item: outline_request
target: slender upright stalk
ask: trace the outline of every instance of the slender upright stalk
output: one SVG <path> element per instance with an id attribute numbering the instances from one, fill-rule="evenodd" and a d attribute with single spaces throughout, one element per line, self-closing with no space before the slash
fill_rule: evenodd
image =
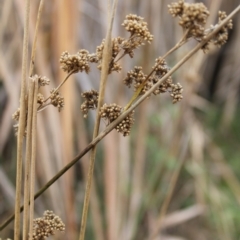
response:
<path id="1" fill-rule="evenodd" d="M 29 74 L 30 78 L 33 74 L 33 73 L 35 62 L 36 47 L 37 41 L 37 37 L 39 26 L 40 21 L 43 8 L 44 0 L 40 0 L 42 1 L 40 2 L 38 12 L 36 25 L 35 30 L 33 44 L 31 55 L 30 69 Z"/>
<path id="2" fill-rule="evenodd" d="M 29 202 L 30 182 L 30 178 L 31 158 L 31 151 L 32 145 L 31 147 L 32 141 L 32 118 L 33 108 L 34 88 L 34 82 L 31 80 L 29 83 L 28 100 L 28 104 L 27 113 L 28 111 L 27 118 L 27 127 L 26 146 L 26 157 L 25 168 L 24 175 L 25 173 L 24 188 L 24 208 L 25 210 L 23 216 L 23 240 L 27 239 L 28 232 L 29 218 Z"/>
<path id="3" fill-rule="evenodd" d="M 100 121 L 101 120 L 100 113 L 100 109 L 103 104 L 104 98 L 107 79 L 109 72 L 109 65 L 111 60 L 112 52 L 112 44 L 111 35 L 114 17 L 116 10 L 118 0 L 114 0 L 114 2 L 112 8 L 112 12 L 110 9 L 110 5 L 108 11 L 109 11 L 108 18 L 109 24 L 106 36 L 106 40 L 104 45 L 103 56 L 101 72 L 101 77 L 99 95 L 98 105 L 95 125 L 94 127 L 93 138 L 94 140 L 97 136 L 99 131 Z M 93 146 L 90 156 L 90 164 L 89 166 L 86 187 L 86 191 L 85 193 L 83 209 L 81 225 L 79 240 L 84 240 L 85 235 L 86 223 L 87 219 L 88 209 L 90 198 L 91 187 L 93 175 L 94 166 L 96 153 L 96 146 Z M 110 13 L 111 11 L 111 15 L 110 17 Z"/>
<path id="4" fill-rule="evenodd" d="M 35 169 L 36 153 L 36 149 L 37 129 L 37 105 L 38 87 L 38 83 L 35 79 L 34 84 L 34 91 L 33 102 L 32 121 L 32 132 L 31 155 L 31 160 L 30 179 L 30 200 L 29 219 L 29 240 L 32 240 L 33 238 L 33 229 L 34 209 L 34 203 L 35 175 Z"/>
<path id="5" fill-rule="evenodd" d="M 22 66 L 22 72 L 21 85 L 20 108 L 20 112 L 19 125 L 17 143 L 17 162 L 16 185 L 16 189 L 15 212 L 14 235 L 14 240 L 19 240 L 20 234 L 20 216 L 21 196 L 22 174 L 22 163 L 23 159 L 22 152 L 23 142 L 25 129 L 26 119 L 26 105 L 25 101 L 26 87 L 27 67 L 28 57 L 27 58 L 28 52 L 28 46 L 29 26 L 30 4 L 30 0 L 26 0 L 25 3 L 25 10 L 24 33 L 23 45 Z"/>

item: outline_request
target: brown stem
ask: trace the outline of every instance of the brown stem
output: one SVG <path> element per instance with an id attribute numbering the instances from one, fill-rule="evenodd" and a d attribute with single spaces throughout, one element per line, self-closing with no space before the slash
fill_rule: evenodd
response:
<path id="1" fill-rule="evenodd" d="M 110 13 L 111 10 L 111 15 L 109 14 L 109 24 L 106 36 L 106 40 L 104 45 L 103 56 L 101 75 L 100 87 L 99 94 L 99 100 L 98 105 L 95 126 L 94 125 L 93 139 L 95 139 L 96 138 L 99 132 L 100 121 L 101 119 L 100 113 L 100 109 L 103 104 L 105 92 L 106 84 L 109 72 L 109 64 L 112 54 L 112 44 L 111 35 L 113 24 L 114 17 L 116 10 L 118 0 L 114 0 L 112 7 L 112 11 L 109 7 L 109 13 Z M 84 240 L 85 236 L 86 225 L 87 219 L 88 209 L 89 205 L 91 188 L 93 177 L 93 173 L 96 154 L 96 146 L 94 145 L 91 152 L 90 157 L 90 164 L 89 166 L 87 179 L 85 196 L 84 197 L 84 201 L 82 217 L 80 233 L 79 240 Z"/>
<path id="2" fill-rule="evenodd" d="M 56 93 L 61 87 L 68 79 L 72 74 L 77 72 L 76 70 L 72 70 L 72 71 L 68 73 L 68 74 L 63 81 L 59 84 L 57 88 L 55 89 L 54 90 L 52 94 Z M 46 103 L 48 104 L 43 104 L 38 107 L 38 111 L 39 113 L 41 109 L 41 112 L 45 107 L 51 104 L 52 103 Z M 51 95 L 45 99 L 44 102 L 45 103 L 50 99 Z"/>
<path id="3" fill-rule="evenodd" d="M 38 86 L 38 82 L 36 81 L 34 81 L 34 90 L 33 109 L 32 128 L 32 134 L 31 153 L 31 168 L 30 173 L 31 171 L 30 180 L 30 208 L 29 213 L 30 211 L 29 218 L 29 240 L 32 240 L 33 238 L 33 230 L 34 210 L 34 198 L 35 178 L 35 169 L 36 153 L 36 149 L 37 129 L 37 104 Z"/>
<path id="4" fill-rule="evenodd" d="M 44 0 L 40 0 L 42 1 L 40 2 L 38 12 L 36 25 L 35 29 L 33 45 L 32 49 L 31 58 L 30 67 L 29 76 L 31 77 L 33 74 L 34 67 L 35 61 L 36 48 L 37 40 L 37 35 L 39 27 L 39 25 L 40 21 L 43 8 Z"/>
<path id="5" fill-rule="evenodd" d="M 25 101 L 26 87 L 27 69 L 28 49 L 29 26 L 30 4 L 30 0 L 26 0 L 28 1 L 25 1 L 25 10 L 24 33 L 23 45 L 22 66 L 22 70 L 21 87 L 20 106 L 21 112 L 20 110 L 19 126 L 18 130 L 17 147 L 17 164 L 16 169 L 17 167 L 16 178 L 16 189 L 15 212 L 15 216 L 16 214 L 14 225 L 14 238 L 15 240 L 19 240 L 20 236 L 20 217 L 21 207 L 20 209 L 21 203 L 21 192 L 22 178 L 22 174 L 23 148 L 23 144 L 25 128 L 26 118 L 26 105 Z"/>
<path id="6" fill-rule="evenodd" d="M 25 210 L 23 216 L 23 239 L 27 239 L 29 222 L 29 203 L 30 184 L 29 177 L 30 179 L 31 159 L 31 153 L 32 133 L 32 126 L 33 108 L 34 88 L 34 83 L 32 79 L 29 84 L 28 99 L 28 105 L 27 112 L 28 110 L 27 119 L 27 127 L 26 146 L 26 157 L 25 168 L 24 175 L 25 173 L 24 188 L 24 208 Z"/>
<path id="7" fill-rule="evenodd" d="M 147 82 L 148 80 L 155 71 L 158 66 L 157 64 L 148 75 L 144 81 L 143 81 L 134 94 L 124 109 L 125 112 L 129 107 L 130 107 L 140 94 L 143 88 Z M 164 59 L 173 52 L 175 51 L 179 48 L 184 44 L 187 42 L 187 35 L 189 31 L 190 30 L 187 30 L 178 43 L 171 49 L 162 57 Z"/>

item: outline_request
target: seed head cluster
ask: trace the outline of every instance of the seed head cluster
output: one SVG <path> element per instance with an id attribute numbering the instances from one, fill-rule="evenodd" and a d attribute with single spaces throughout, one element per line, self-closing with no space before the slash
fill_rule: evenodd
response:
<path id="1" fill-rule="evenodd" d="M 171 96 L 173 99 L 173 104 L 177 103 L 177 102 L 181 101 L 182 97 L 183 98 L 182 94 L 183 90 L 183 87 L 179 84 L 181 83 L 176 83 L 178 84 L 171 84 Z"/>
<path id="2" fill-rule="evenodd" d="M 220 47 L 227 42 L 228 38 L 228 31 L 233 28 L 233 26 L 232 19 L 230 19 L 227 24 L 223 27 L 221 29 L 216 35 L 213 40 L 213 42 L 216 46 Z M 218 24 L 220 24 L 227 16 L 227 14 L 225 12 L 221 11 L 219 11 L 218 16 L 219 20 L 218 18 Z"/>
<path id="3" fill-rule="evenodd" d="M 175 2 L 169 5 L 168 6 L 170 14 L 174 17 L 179 17 L 179 24 L 183 29 L 188 30 L 188 36 L 186 37 L 193 37 L 199 41 L 204 37 L 205 33 L 205 26 L 207 19 L 209 15 L 209 11 L 203 3 L 185 3 L 184 0 L 180 0 L 177 2 Z"/>
<path id="4" fill-rule="evenodd" d="M 46 212 L 45 210 L 43 217 L 34 219 L 33 222 L 33 240 L 41 240 L 45 239 L 50 236 L 53 236 L 55 233 L 55 231 L 65 231 L 65 225 L 62 221 L 60 217 L 54 214 L 53 211 L 51 211 L 47 210 Z"/>
<path id="5" fill-rule="evenodd" d="M 60 95 L 59 91 L 57 91 L 54 89 L 53 88 L 50 92 L 50 96 L 51 104 L 55 107 L 57 107 L 59 112 L 63 109 L 64 105 L 64 98 Z"/>
<path id="6" fill-rule="evenodd" d="M 12 115 L 12 119 L 16 121 L 19 121 L 20 113 L 20 108 L 18 108 Z"/>
<path id="7" fill-rule="evenodd" d="M 123 107 L 120 106 L 114 103 L 109 105 L 105 104 L 103 105 L 100 110 L 100 114 L 101 118 L 102 118 L 109 122 L 107 123 L 109 124 L 115 120 L 119 117 L 123 110 Z M 134 111 L 132 111 L 123 121 L 118 124 L 115 128 L 117 131 L 123 134 L 123 136 L 128 136 L 130 133 L 131 128 L 134 123 L 134 119 L 133 117 Z"/>
<path id="8" fill-rule="evenodd" d="M 41 87 L 45 86 L 50 84 L 50 80 L 45 76 L 40 76 L 36 74 L 37 75 L 35 75 L 31 78 L 36 81 L 38 81 L 38 86 Z"/>
<path id="9" fill-rule="evenodd" d="M 143 82 L 145 82 L 147 75 L 144 74 L 141 66 L 135 66 L 133 70 L 132 70 L 127 73 L 127 77 L 123 80 L 124 84 L 128 86 L 130 88 L 133 83 L 134 91 L 138 91 L 137 90 Z M 151 78 L 149 82 L 148 80 L 144 85 L 140 93 L 141 96 L 143 94 L 152 87 L 152 83 Z"/>
<path id="10" fill-rule="evenodd" d="M 96 60 L 93 55 L 89 54 L 89 53 L 87 50 L 83 49 L 77 53 L 72 55 L 67 52 L 68 51 L 63 52 L 60 58 L 60 61 L 61 67 L 65 72 L 70 73 L 71 71 L 78 72 L 83 72 L 83 71 L 87 73 L 90 71 L 90 67 L 89 64 L 90 60 L 94 61 Z"/>
<path id="11" fill-rule="evenodd" d="M 155 60 L 155 65 L 153 66 L 154 72 L 154 74 L 151 79 L 152 79 L 153 85 L 157 83 L 164 75 L 168 73 L 169 69 L 169 67 L 168 67 L 165 59 L 161 57 L 160 57 Z M 170 87 L 171 89 L 172 80 L 171 75 L 170 77 L 161 84 L 160 84 L 158 88 L 153 91 L 154 96 L 155 95 L 159 95 L 158 94 L 167 92 Z"/>
<path id="12" fill-rule="evenodd" d="M 122 49 L 122 43 L 124 42 L 124 38 L 118 37 L 112 39 L 112 55 L 110 64 L 109 69 L 109 74 L 115 71 L 116 72 L 120 72 L 122 68 L 119 63 L 116 62 L 115 59 Z M 99 66 L 98 64 L 98 69 L 101 70 L 101 64 L 103 55 L 103 51 L 105 42 L 105 39 L 103 39 L 102 43 L 98 46 L 96 50 L 96 55 L 98 60 Z"/>
<path id="13" fill-rule="evenodd" d="M 175 84 L 170 75 L 163 83 L 161 80 L 169 71 L 170 70 L 164 58 L 158 57 L 149 75 L 144 74 L 141 66 L 135 66 L 133 70 L 129 71 L 123 81 L 124 84 L 130 88 L 133 86 L 134 91 L 141 95 L 146 93 L 148 90 L 161 81 L 161 84 L 152 92 L 155 96 L 162 93 L 169 92 L 173 103 L 179 102 L 182 98 L 183 87 L 179 83 Z M 209 32 L 218 26 L 228 15 L 224 12 L 219 12 L 218 24 L 208 29 L 204 29 L 209 15 L 209 11 L 203 3 L 187 3 L 183 0 L 179 0 L 168 5 L 169 13 L 174 17 L 179 17 L 179 24 L 184 30 L 184 35 L 182 39 L 179 43 L 183 43 L 190 38 L 194 38 L 199 42 L 206 41 Z M 153 35 L 149 31 L 147 22 L 141 17 L 134 14 L 128 14 L 122 24 L 122 25 L 130 35 L 128 38 L 117 37 L 112 39 L 112 44 L 111 55 L 109 65 L 109 74 L 113 72 L 120 72 L 122 68 L 118 61 L 128 54 L 133 59 L 135 49 L 146 43 L 151 43 L 153 39 Z M 85 72 L 89 74 L 90 68 L 90 63 L 98 63 L 97 69 L 101 70 L 105 40 L 103 39 L 102 43 L 97 47 L 95 53 L 90 54 L 87 50 L 83 49 L 79 51 L 75 54 L 71 54 L 67 51 L 63 52 L 60 58 L 60 64 L 62 69 L 67 73 Z M 45 99 L 41 92 L 37 94 L 38 111 L 50 104 L 57 107 L 60 112 L 64 106 L 64 99 L 60 94 L 58 90 L 61 85 L 57 89 L 50 90 L 50 96 Z M 212 39 L 205 43 L 202 49 L 205 53 L 209 50 L 209 46 L 211 42 L 219 47 L 226 43 L 228 36 L 228 30 L 233 28 L 232 20 L 229 20 L 227 24 L 219 30 Z M 81 106 L 81 110 L 86 119 L 89 109 L 96 109 L 98 105 L 98 101 L 99 95 L 97 91 L 92 90 L 80 94 L 85 99 Z M 107 120 L 109 124 L 118 118 L 123 111 L 124 108 L 114 103 L 109 105 L 105 104 L 101 107 L 100 112 L 101 118 Z M 117 125 L 116 130 L 125 136 L 129 135 L 132 126 L 134 122 L 132 111 L 122 122 Z M 47 77 L 35 75 L 32 78 L 38 81 L 39 87 L 49 85 L 50 81 Z M 13 119 L 19 121 L 20 110 L 18 109 L 13 115 Z M 15 124 L 15 130 L 18 130 L 18 124 Z M 171 52 L 170 50 L 167 55 Z"/>
<path id="14" fill-rule="evenodd" d="M 169 13 L 174 17 L 179 17 L 179 25 L 186 31 L 187 29 L 187 38 L 194 37 L 199 43 L 206 37 L 209 30 L 212 30 L 222 22 L 227 16 L 226 12 L 219 11 L 219 19 L 218 24 L 214 26 L 212 25 L 210 29 L 205 29 L 206 22 L 209 15 L 209 11 L 203 3 L 185 3 L 184 0 L 180 0 L 177 2 L 172 3 L 168 5 Z M 202 47 L 203 52 L 206 53 L 208 52 L 211 41 L 216 46 L 220 47 L 227 42 L 228 38 L 228 30 L 233 28 L 232 20 L 228 20 L 230 21 L 223 27 L 221 29 L 213 38 Z"/>
<path id="15" fill-rule="evenodd" d="M 147 22 L 143 21 L 144 19 L 141 17 L 134 14 L 130 14 L 126 16 L 126 18 L 122 24 L 129 33 L 130 31 L 131 37 L 135 36 L 139 37 L 144 41 L 148 41 L 146 42 L 151 43 L 153 39 L 153 35 L 151 35 L 148 29 Z"/>
<path id="16" fill-rule="evenodd" d="M 84 118 L 86 118 L 88 114 L 88 111 L 91 109 L 96 109 L 98 105 L 98 97 L 99 95 L 97 91 L 93 90 L 85 92 L 84 91 L 81 95 L 85 100 L 81 105 L 81 111 L 83 112 L 84 116 Z"/>
<path id="17" fill-rule="evenodd" d="M 140 95 L 145 93 L 147 91 L 161 79 L 164 75 L 168 73 L 169 69 L 166 62 L 163 58 L 160 57 L 155 60 L 155 64 L 153 67 L 154 70 L 152 75 L 150 76 L 145 75 L 142 70 L 142 67 L 137 66 L 132 70 L 127 73 L 127 77 L 123 80 L 123 83 L 130 88 L 133 84 L 134 90 L 136 92 L 143 83 L 144 85 L 140 93 Z M 175 84 L 172 81 L 172 79 L 170 75 L 164 82 L 160 84 L 158 88 L 153 91 L 153 95 L 157 95 L 161 93 L 169 92 L 171 96 L 173 99 L 173 103 L 175 103 L 179 101 L 183 98 L 182 94 L 183 90 L 181 85 L 179 83 Z"/>
<path id="18" fill-rule="evenodd" d="M 38 93 L 37 99 L 37 103 L 41 105 L 44 103 L 44 96 L 40 93 Z"/>
<path id="19" fill-rule="evenodd" d="M 112 39 L 112 55 L 110 64 L 109 69 L 109 74 L 115 71 L 116 72 L 120 72 L 122 68 L 120 64 L 117 62 L 115 60 L 117 56 L 120 52 L 122 49 L 122 44 L 124 41 L 124 39 L 120 37 L 118 37 Z M 103 39 L 102 43 L 98 46 L 96 50 L 96 54 L 98 61 L 99 65 L 97 67 L 100 71 L 102 67 L 102 65 L 103 51 L 104 49 L 105 39 Z"/>
<path id="20" fill-rule="evenodd" d="M 134 55 L 134 50 L 141 46 L 145 44 L 145 42 L 151 43 L 153 39 L 153 35 L 149 32 L 147 24 L 142 17 L 132 14 L 130 14 L 126 16 L 126 18 L 122 24 L 129 33 L 130 31 L 130 38 L 122 42 L 122 47 L 125 53 L 127 53 L 132 59 Z"/>

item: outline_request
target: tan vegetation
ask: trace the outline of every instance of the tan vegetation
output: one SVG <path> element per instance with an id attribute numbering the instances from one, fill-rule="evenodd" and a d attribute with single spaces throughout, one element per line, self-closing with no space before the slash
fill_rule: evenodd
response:
<path id="1" fill-rule="evenodd" d="M 183 1 L 144 2 L 138 1 L 136 10 L 133 3 L 108 2 L 108 7 L 101 1 L 78 1 L 67 1 L 63 3 L 26 0 L 23 8 L 18 0 L 1 2 L 0 19 L 0 70 L 0 79 L 3 83 L 0 87 L 0 95 L 5 101 L 0 110 L 0 160 L 0 200 L 3 207 L 0 226 L 0 237 L 18 239 L 45 239 L 59 231 L 66 233 L 56 235 L 57 239 L 126 239 L 223 239 L 237 239 L 240 233 L 237 227 L 239 222 L 238 213 L 240 198 L 239 172 L 235 168 L 239 154 L 232 152 L 232 145 L 237 146 L 240 141 L 238 134 L 240 129 L 231 130 L 238 115 L 239 94 L 238 54 L 240 25 L 233 20 L 239 18 L 240 5 L 236 7 L 233 0 L 226 6 L 220 1 L 214 1 L 210 4 L 190 3 Z M 13 10 L 19 15 L 10 20 Z M 19 26 L 24 29 L 23 43 L 21 33 Z M 132 13 L 138 10 L 144 18 Z M 11 124 L 10 116 L 18 123 Z M 103 14 L 98 20 L 96 12 Z M 21 89 L 19 108 L 18 93 Z M 14 208 L 16 213 L 9 217 Z M 32 58 L 28 58 L 30 48 Z M 215 113 L 221 117 L 210 116 Z M 40 219 L 33 217 L 43 215 Z M 14 226 L 10 224 L 14 218 Z M 116 134 L 113 129 L 122 134 Z"/>

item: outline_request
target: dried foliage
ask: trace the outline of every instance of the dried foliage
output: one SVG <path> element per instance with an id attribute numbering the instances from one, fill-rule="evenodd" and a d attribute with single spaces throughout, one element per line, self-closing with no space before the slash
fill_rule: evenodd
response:
<path id="1" fill-rule="evenodd" d="M 55 235 L 55 232 L 58 231 L 64 232 L 65 230 L 65 225 L 62 221 L 60 217 L 54 214 L 53 211 L 46 210 L 43 215 L 43 217 L 34 219 L 33 222 L 33 240 L 42 240 L 54 235 Z"/>
<path id="2" fill-rule="evenodd" d="M 94 196 L 93 206 L 106 204 L 99 212 L 104 212 L 104 217 L 93 211 L 93 220 L 90 224 L 97 237 L 101 225 L 107 226 L 103 235 L 110 239 L 116 239 L 115 232 L 121 239 L 153 239 L 158 233 L 160 238 L 164 238 L 162 229 L 174 226 L 174 219 L 167 220 L 169 205 L 173 211 L 179 209 L 180 222 L 186 222 L 184 211 L 181 207 L 190 204 L 183 199 L 185 195 L 195 207 L 193 216 L 200 216 L 208 211 L 198 211 L 199 203 L 212 207 L 215 219 L 207 215 L 203 225 L 197 219 L 193 229 L 203 228 L 202 237 L 207 232 L 205 239 L 234 239 L 234 234 L 240 231 L 234 229 L 232 221 L 228 221 L 221 209 L 229 210 L 228 202 L 232 199 L 217 185 L 224 180 L 239 204 L 240 183 L 224 158 L 224 150 L 217 147 L 211 138 L 213 134 L 204 129 L 204 117 L 198 118 L 199 111 L 205 113 L 210 104 L 198 94 L 202 91 L 200 81 L 203 76 L 193 75 L 193 71 L 200 72 L 198 68 L 204 69 L 209 55 L 205 55 L 199 64 L 193 62 L 181 73 L 168 77 L 164 81 L 160 80 L 171 70 L 178 55 L 171 54 L 185 44 L 185 52 L 193 45 L 186 43 L 192 38 L 198 43 L 203 43 L 209 34 L 217 28 L 227 17 L 226 11 L 218 11 L 218 23 L 206 26 L 213 11 L 202 3 L 189 3 L 183 0 L 175 2 L 168 2 L 168 11 L 173 18 L 177 18 L 183 33 L 180 39 L 173 48 L 162 54 L 165 45 L 170 46 L 174 40 L 162 31 L 156 32 L 157 21 L 150 21 L 146 11 L 146 20 L 135 14 L 127 14 L 121 25 L 127 36 L 112 37 L 112 48 L 108 74 L 114 79 L 109 86 L 117 81 L 120 89 L 113 88 L 106 97 L 107 101 L 100 107 L 100 115 L 103 123 L 108 126 L 115 121 L 140 97 L 151 91 L 148 102 L 135 115 L 133 110 L 113 128 L 123 136 L 132 136 L 131 140 L 120 140 L 114 136 L 112 142 L 104 149 L 104 162 L 99 163 L 104 170 L 96 169 L 97 181 L 104 178 L 105 182 L 99 181 L 96 186 L 97 191 L 105 189 L 104 198 Z M 71 143 L 75 151 L 87 144 L 89 130 L 92 126 L 91 120 L 85 125 L 80 117 L 91 118 L 89 111 L 99 108 L 99 92 L 95 90 L 99 82 L 97 78 L 102 70 L 103 54 L 105 40 L 93 38 L 80 44 L 85 48 L 71 54 L 66 50 L 60 55 L 59 68 L 66 77 L 61 83 L 55 81 L 61 74 L 51 75 L 51 71 L 46 70 L 47 77 L 34 74 L 28 79 L 38 81 L 37 108 L 39 113 L 53 105 L 59 112 L 69 108 L 66 94 L 59 89 L 75 74 L 81 89 L 78 96 L 71 92 L 76 98 L 74 109 L 73 138 Z M 55 110 L 41 115 L 39 145 L 44 141 L 46 153 L 39 149 L 39 157 L 46 156 L 47 161 L 51 162 L 40 167 L 37 173 L 37 177 L 44 175 L 39 171 L 49 172 L 48 179 L 67 163 L 55 160 L 63 153 L 56 154 L 57 148 L 61 149 L 59 134 L 63 129 L 57 127 Z M 51 211 L 45 211 L 43 217 L 34 219 L 33 240 L 42 240 L 54 235 L 56 231 L 65 231 L 65 226 L 61 219 Z M 227 43 L 229 36 L 229 30 L 233 28 L 233 21 L 229 20 L 202 48 L 204 53 L 211 53 L 211 44 L 220 47 Z M 12 115 L 12 119 L 18 123 L 14 125 L 14 130 L 17 135 L 21 110 L 19 107 Z M 191 239 L 191 228 L 183 229 L 178 232 L 186 238 Z M 146 44 L 151 45 L 144 48 L 142 58 L 135 59 L 137 51 Z M 237 90 L 239 85 L 234 74 L 235 84 L 227 83 L 229 88 Z M 36 70 L 43 73 L 52 63 L 42 67 L 37 66 Z M 77 191 L 74 186 L 74 194 L 84 190 L 77 180 Z M 162 17 L 173 30 L 171 21 L 163 13 Z M 230 101 L 225 108 L 228 113 L 233 106 Z M 43 120 L 45 116 L 54 121 L 52 125 Z M 82 28 L 82 32 L 90 37 L 89 29 Z M 150 9 L 155 15 L 161 5 L 156 4 L 159 8 Z M 80 107 L 77 100 L 80 95 L 83 100 Z M 173 104 L 181 102 L 175 107 L 169 103 L 169 95 Z M 169 39 L 164 44 L 158 39 Z M 205 174 L 209 174 L 209 184 L 206 180 Z M 180 158 L 193 160 L 186 163 Z M 0 71 L 1 77 L 5 78 L 4 71 Z M 91 26 L 101 26 L 99 21 Z M 0 70 L 4 69 L 1 60 L 0 61 Z M 149 111 L 153 113 L 149 123 Z M 92 54 L 87 49 L 96 49 Z M 24 128 L 27 135 L 27 121 Z M 82 196 L 74 196 L 82 201 Z M 156 215 L 160 205 L 160 215 Z M 68 223 L 69 230 L 74 226 Z M 222 91 L 226 92 L 226 84 Z M 133 95 L 129 102 L 129 94 Z M 191 141 L 185 139 L 186 134 Z M 129 147 L 126 141 L 131 141 Z M 171 35 L 178 35 L 177 31 Z M 46 178 L 39 181 L 46 182 Z M 59 141 L 50 141 L 55 138 Z M 57 197 L 51 194 L 52 199 Z M 112 159 L 107 162 L 105 158 Z M 56 130 L 51 129 L 56 125 Z M 85 91 L 86 87 L 91 90 Z M 95 41 L 99 42 L 94 46 Z M 226 72 L 222 76 L 227 76 Z M 158 84 L 157 88 L 152 88 Z"/>

